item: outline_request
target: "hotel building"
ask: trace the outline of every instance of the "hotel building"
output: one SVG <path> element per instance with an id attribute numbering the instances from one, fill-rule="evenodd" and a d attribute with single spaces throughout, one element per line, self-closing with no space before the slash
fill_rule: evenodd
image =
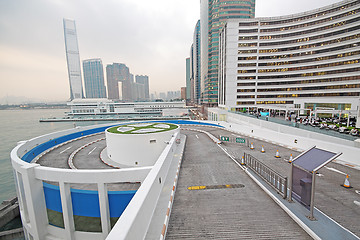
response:
<path id="1" fill-rule="evenodd" d="M 228 20 L 220 32 L 219 69 L 219 107 L 237 112 L 245 107 L 277 106 L 313 109 L 317 107 L 328 107 L 340 110 L 356 110 L 359 102 L 360 84 L 360 67 L 359 63 L 360 55 L 360 0 L 346 0 L 335 4 L 299 14 L 285 16 L 261 18 Z"/>

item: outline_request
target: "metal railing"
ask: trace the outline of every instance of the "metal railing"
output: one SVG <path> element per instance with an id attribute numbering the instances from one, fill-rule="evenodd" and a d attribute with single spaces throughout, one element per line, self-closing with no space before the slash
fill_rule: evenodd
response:
<path id="1" fill-rule="evenodd" d="M 287 197 L 287 177 L 284 177 L 251 155 L 247 153 L 244 153 L 244 164 L 256 173 L 266 182 L 280 194 L 282 195 L 285 200 Z"/>

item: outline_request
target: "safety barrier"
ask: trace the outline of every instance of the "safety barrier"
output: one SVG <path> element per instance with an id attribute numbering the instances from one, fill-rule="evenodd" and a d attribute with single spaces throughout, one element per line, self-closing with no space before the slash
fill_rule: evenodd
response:
<path id="1" fill-rule="evenodd" d="M 246 166 L 252 170 L 273 188 L 286 199 L 287 197 L 287 177 L 284 177 L 251 155 L 247 153 L 244 153 L 244 162 Z"/>

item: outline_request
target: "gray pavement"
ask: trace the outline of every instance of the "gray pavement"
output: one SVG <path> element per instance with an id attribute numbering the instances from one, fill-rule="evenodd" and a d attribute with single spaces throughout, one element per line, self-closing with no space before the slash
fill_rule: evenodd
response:
<path id="1" fill-rule="evenodd" d="M 311 239 L 304 230 L 297 225 L 257 184 L 250 179 L 244 171 L 240 168 L 218 147 L 204 134 L 196 132 L 183 131 L 187 136 L 187 142 L 174 201 L 167 232 L 166 239 Z M 243 183 L 244 187 L 195 190 L 189 190 L 188 187 L 198 186 L 234 185 Z"/>
<path id="2" fill-rule="evenodd" d="M 360 190 L 360 171 L 356 169 L 336 163 L 330 163 L 319 171 L 316 182 L 315 207 L 355 234 L 360 237 L 360 206 L 355 203 L 360 202 L 360 194 L 356 194 L 356 190 Z M 300 152 L 267 142 L 252 138 L 248 138 L 250 142 L 254 143 L 255 149 L 253 150 L 244 145 L 233 143 L 222 143 L 223 147 L 227 149 L 232 155 L 240 158 L 246 152 L 252 155 L 284 176 L 289 176 L 290 172 L 290 164 L 287 162 L 291 153 L 295 158 Z M 201 127 L 201 129 L 208 131 L 217 136 L 221 135 L 247 137 L 221 129 Z M 344 182 L 345 178 L 345 174 L 349 174 L 352 188 L 348 189 L 341 186 Z M 277 149 L 279 149 L 281 158 L 278 159 L 274 157 Z M 264 145 L 265 153 L 261 153 L 261 145 Z"/>

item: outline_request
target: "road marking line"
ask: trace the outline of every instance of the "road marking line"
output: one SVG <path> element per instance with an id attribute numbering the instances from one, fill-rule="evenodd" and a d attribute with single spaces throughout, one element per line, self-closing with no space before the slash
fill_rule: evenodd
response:
<path id="1" fill-rule="evenodd" d="M 198 135 L 194 135 L 197 136 L 195 137 L 199 139 Z"/>
<path id="2" fill-rule="evenodd" d="M 354 204 L 357 204 L 355 205 L 360 206 L 360 202 L 355 200 L 354 199 Z"/>
<path id="3" fill-rule="evenodd" d="M 344 175 L 348 175 L 347 174 L 341 171 L 334 168 L 326 167 L 325 165 L 325 168 L 331 171 L 333 171 Z"/>
<path id="4" fill-rule="evenodd" d="M 87 154 L 89 155 L 97 148 L 95 147 Z"/>
<path id="5" fill-rule="evenodd" d="M 72 146 L 69 147 L 59 153 L 60 154 L 61 154 L 72 147 Z"/>

